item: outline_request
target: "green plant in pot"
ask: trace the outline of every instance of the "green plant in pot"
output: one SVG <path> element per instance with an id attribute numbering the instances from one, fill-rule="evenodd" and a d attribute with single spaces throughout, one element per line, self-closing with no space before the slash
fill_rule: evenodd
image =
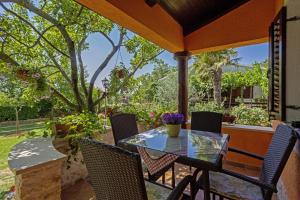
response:
<path id="1" fill-rule="evenodd" d="M 68 155 L 68 161 L 70 161 L 73 155 L 74 159 L 79 149 L 78 139 L 85 137 L 99 139 L 100 134 L 104 132 L 104 127 L 101 121 L 97 115 L 90 113 L 81 113 L 79 114 L 69 115 L 65 117 L 59 118 L 51 122 L 53 127 L 53 131 L 52 136 L 54 138 L 53 143 L 57 150 L 63 153 Z"/>
<path id="2" fill-rule="evenodd" d="M 169 136 L 172 137 L 177 137 L 180 131 L 181 125 L 183 122 L 184 124 L 184 118 L 183 114 L 179 113 L 166 113 L 162 115 L 162 119 L 166 127 L 166 130 Z"/>

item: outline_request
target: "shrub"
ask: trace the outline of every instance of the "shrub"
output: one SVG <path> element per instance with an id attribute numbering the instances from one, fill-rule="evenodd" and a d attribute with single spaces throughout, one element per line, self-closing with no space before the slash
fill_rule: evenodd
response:
<path id="1" fill-rule="evenodd" d="M 124 106 L 119 109 L 120 112 L 127 113 L 131 113 L 136 115 L 138 121 L 143 124 L 148 128 L 154 128 L 161 125 L 162 123 L 161 117 L 164 113 L 177 111 L 175 107 L 170 105 L 169 106 L 165 105 L 151 104 L 132 104 L 130 105 Z"/>
<path id="2" fill-rule="evenodd" d="M 194 106 L 190 107 L 190 112 L 203 111 L 207 111 L 220 113 L 224 113 L 225 111 L 223 103 L 221 104 L 217 104 L 216 102 L 212 101 L 208 102 L 198 103 L 197 102 Z"/>
<path id="3" fill-rule="evenodd" d="M 36 106 L 32 107 L 23 106 L 19 113 L 19 120 L 34 119 L 38 117 L 39 117 L 38 109 Z M 0 121 L 15 121 L 16 119 L 16 112 L 14 107 L 8 107 L 0 106 Z"/>
<path id="4" fill-rule="evenodd" d="M 231 115 L 237 116 L 236 117 L 235 123 L 238 124 L 248 125 L 265 126 L 269 126 L 270 124 L 268 113 L 267 111 L 261 108 L 250 108 L 243 104 L 238 105 L 240 106 L 233 107 L 231 111 Z"/>

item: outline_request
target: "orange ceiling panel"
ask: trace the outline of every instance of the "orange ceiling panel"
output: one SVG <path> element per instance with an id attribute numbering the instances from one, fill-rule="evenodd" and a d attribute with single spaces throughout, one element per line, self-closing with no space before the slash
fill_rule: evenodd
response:
<path id="1" fill-rule="evenodd" d="M 276 14 L 276 1 L 272 0 L 252 0 L 247 3 L 243 5 L 213 22 L 201 28 L 185 37 L 185 46 L 186 50 L 194 53 L 198 53 L 204 51 L 218 50 L 221 49 L 264 42 L 268 41 L 268 34 L 269 27 L 272 21 Z"/>
<path id="2" fill-rule="evenodd" d="M 77 2 L 109 19 L 118 24 L 140 35 L 165 49 L 173 52 L 182 51 L 184 47 L 182 28 L 170 15 L 159 6 L 150 7 L 146 4 L 144 0 L 77 0 Z"/>
<path id="3" fill-rule="evenodd" d="M 276 14 L 283 5 L 283 0 L 250 0 L 250 1 L 201 28 L 184 37 L 181 25 L 174 19 L 161 7 L 157 3 L 154 7 L 149 7 L 144 0 L 77 0 L 78 2 L 103 16 L 140 35 L 167 50 L 171 52 L 189 51 L 195 54 L 204 51 L 208 51 L 253 44 L 260 43 L 268 41 L 268 29 L 271 22 Z"/>

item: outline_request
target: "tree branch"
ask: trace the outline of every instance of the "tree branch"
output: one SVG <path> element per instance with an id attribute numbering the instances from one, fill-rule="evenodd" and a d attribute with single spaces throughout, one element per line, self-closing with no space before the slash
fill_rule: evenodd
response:
<path id="1" fill-rule="evenodd" d="M 28 48 L 29 48 L 29 46 L 20 40 L 16 38 L 16 37 L 5 30 L 0 27 L 0 31 L 1 31 L 5 32 L 7 36 L 11 37 L 11 38 L 19 43 L 24 46 Z"/>
<path id="2" fill-rule="evenodd" d="M 19 66 L 19 63 L 17 62 L 9 56 L 6 54 L 2 52 L 0 52 L 0 60 L 1 60 L 10 65 Z"/>
<path id="3" fill-rule="evenodd" d="M 113 48 L 116 46 L 113 41 L 107 34 L 102 31 L 98 30 L 99 31 L 95 31 L 91 33 L 100 33 L 102 35 L 109 41 Z"/>
<path id="4" fill-rule="evenodd" d="M 64 70 L 59 64 L 56 60 L 44 46 L 40 44 L 40 46 L 42 46 L 45 50 L 47 54 L 55 66 L 61 73 L 62 75 L 70 85 L 71 86 L 72 86 L 72 82 L 70 78 L 69 78 L 67 74 Z"/>
<path id="5" fill-rule="evenodd" d="M 40 36 L 38 38 L 34 43 L 33 45 L 29 46 L 29 48 L 33 48 L 38 44 L 39 44 L 41 39 L 43 38 L 45 33 L 52 28 L 56 26 L 52 25 L 46 28 L 46 29 L 42 31 Z"/>
<path id="6" fill-rule="evenodd" d="M 5 6 L 4 5 L 1 1 L 2 1 L 4 0 L 0 0 L 0 6 L 6 11 L 12 14 L 28 25 L 47 43 L 53 48 L 57 51 L 63 55 L 67 57 L 69 57 L 69 56 L 54 46 L 48 39 L 44 37 L 42 33 L 41 33 L 27 20 L 13 11 L 9 9 Z"/>
<path id="7" fill-rule="evenodd" d="M 70 101 L 61 93 L 53 87 L 49 85 L 47 86 L 54 92 L 52 93 L 58 97 L 70 107 L 74 109 L 75 109 L 78 107 Z"/>
<path id="8" fill-rule="evenodd" d="M 146 63 L 155 58 L 164 52 L 164 51 L 165 50 L 161 51 L 155 55 L 147 59 L 146 60 L 142 59 L 141 60 L 137 65 L 138 66 L 134 67 L 133 71 L 130 73 L 128 75 L 124 80 L 122 83 L 115 91 L 114 91 L 110 93 L 115 93 L 121 90 L 127 83 L 130 78 L 135 74 L 138 69 Z M 101 100 L 103 100 L 107 94 L 104 94 L 94 102 L 94 106 L 95 106 L 101 102 Z"/>
<path id="9" fill-rule="evenodd" d="M 78 78 L 77 61 L 74 42 L 73 41 L 67 31 L 64 25 L 60 24 L 60 22 L 42 10 L 36 7 L 28 0 L 0 0 L 0 1 L 7 2 L 11 2 L 16 3 L 21 6 L 25 8 L 46 20 L 55 25 L 62 35 L 67 43 L 69 54 L 71 66 L 71 72 L 72 88 L 75 96 L 78 102 L 78 106 L 79 106 L 78 110 L 81 110 L 84 104 L 81 97 L 78 86 Z"/>
<path id="10" fill-rule="evenodd" d="M 80 75 L 81 85 L 84 92 L 86 99 L 88 96 L 88 91 L 86 86 L 85 75 L 84 66 L 82 58 L 82 49 L 83 45 L 85 42 L 87 38 L 87 36 L 85 37 L 79 42 L 77 54 L 78 54 L 78 58 L 80 70 Z"/>
<path id="11" fill-rule="evenodd" d="M 93 100 L 93 90 L 95 82 L 99 75 L 102 71 L 107 65 L 111 59 L 115 54 L 120 47 L 121 43 L 122 44 L 125 33 L 122 31 L 120 31 L 120 35 L 118 43 L 116 46 L 113 46 L 112 50 L 108 56 L 106 58 L 101 64 L 96 71 L 92 77 L 89 85 L 88 96 L 89 107 L 90 111 L 92 110 L 94 105 Z"/>

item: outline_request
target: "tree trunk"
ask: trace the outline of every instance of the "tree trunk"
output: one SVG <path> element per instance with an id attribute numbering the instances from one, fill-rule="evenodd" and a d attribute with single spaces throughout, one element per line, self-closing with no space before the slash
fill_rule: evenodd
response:
<path id="1" fill-rule="evenodd" d="M 221 84 L 222 72 L 222 68 L 218 68 L 215 72 L 214 70 L 213 77 L 213 82 L 214 96 L 214 100 L 217 104 L 221 104 L 222 100 L 221 91 Z"/>
<path id="2" fill-rule="evenodd" d="M 241 102 L 244 103 L 244 87 L 241 87 Z"/>
<path id="3" fill-rule="evenodd" d="M 16 134 L 20 133 L 19 132 L 19 125 L 20 127 L 19 122 L 19 111 L 17 107 L 15 108 L 16 114 Z"/>
<path id="4" fill-rule="evenodd" d="M 229 104 L 229 110 L 231 108 L 232 100 L 232 88 L 231 86 L 230 91 Z"/>

